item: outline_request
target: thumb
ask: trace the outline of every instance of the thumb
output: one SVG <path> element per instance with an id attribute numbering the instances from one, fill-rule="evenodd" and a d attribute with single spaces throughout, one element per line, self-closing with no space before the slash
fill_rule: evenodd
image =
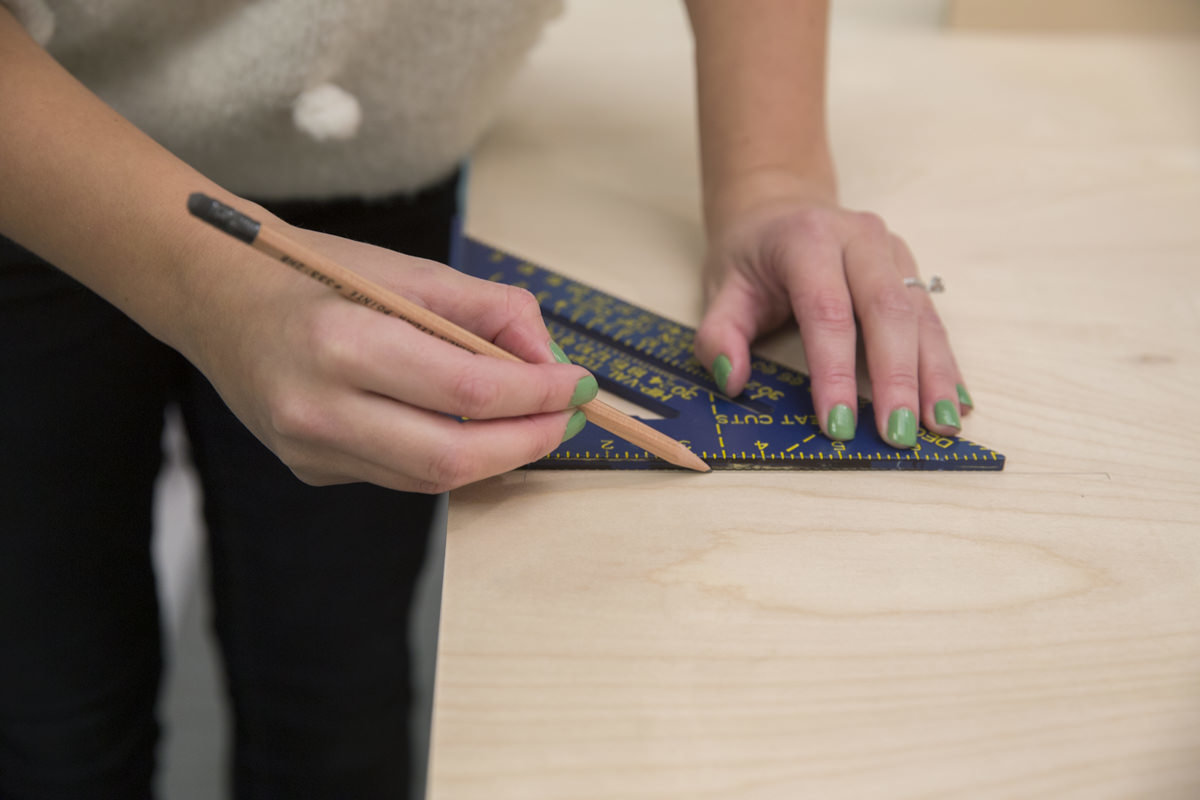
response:
<path id="1" fill-rule="evenodd" d="M 738 275 L 726 279 L 713 297 L 697 332 L 695 343 L 695 355 L 702 365 L 709 370 L 721 391 L 731 397 L 738 395 L 743 389 L 750 376 L 750 345 L 759 335 L 775 327 L 779 313 L 775 308 L 778 304 L 772 302 Z"/>

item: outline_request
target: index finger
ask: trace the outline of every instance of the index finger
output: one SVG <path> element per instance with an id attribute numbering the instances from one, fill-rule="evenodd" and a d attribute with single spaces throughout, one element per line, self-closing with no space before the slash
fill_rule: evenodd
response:
<path id="1" fill-rule="evenodd" d="M 490 341 L 524 361 L 536 363 L 551 363 L 558 360 L 550 345 L 550 338 L 537 299 L 525 289 L 466 275 L 436 262 L 424 262 L 423 267 L 406 277 L 406 294 L 422 302 L 429 310 Z"/>
<path id="2" fill-rule="evenodd" d="M 326 324 L 326 331 L 314 336 L 312 347 L 316 358 L 331 372 L 355 387 L 425 409 L 476 419 L 489 419 L 559 411 L 588 402 L 597 395 L 596 379 L 583 367 L 557 363 L 529 363 L 477 354 L 417 329 L 413 325 L 347 304 Z"/>

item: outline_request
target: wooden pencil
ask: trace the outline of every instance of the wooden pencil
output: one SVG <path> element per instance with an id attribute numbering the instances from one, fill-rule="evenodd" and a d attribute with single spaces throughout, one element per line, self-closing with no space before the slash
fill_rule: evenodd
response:
<path id="1" fill-rule="evenodd" d="M 382 313 L 400 318 L 422 330 L 475 353 L 513 361 L 522 360 L 489 341 L 386 288 L 382 287 L 274 229 L 265 226 L 229 206 L 201 193 L 194 193 L 188 197 L 187 207 L 190 213 L 303 274 L 335 290 L 348 299 Z M 599 400 L 593 400 L 579 407 L 590 422 L 674 465 L 701 472 L 710 472 L 710 467 L 684 445 L 634 418 Z"/>

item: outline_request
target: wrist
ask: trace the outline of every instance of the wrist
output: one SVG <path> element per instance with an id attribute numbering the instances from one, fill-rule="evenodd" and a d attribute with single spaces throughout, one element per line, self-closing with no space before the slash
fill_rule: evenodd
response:
<path id="1" fill-rule="evenodd" d="M 264 315 L 264 306 L 274 296 L 281 296 L 289 287 L 287 270 L 273 268 L 268 258 L 242 242 L 204 223 L 185 211 L 186 195 L 182 195 L 178 204 L 181 214 L 171 240 L 174 246 L 169 265 L 171 292 L 175 304 L 169 313 L 157 315 L 162 328 L 149 331 L 179 351 L 206 374 L 213 361 L 213 343 L 222 337 L 218 331 L 228 331 L 251 323 Z M 283 224 L 259 206 L 223 192 L 213 194 L 262 224 Z"/>
<path id="2" fill-rule="evenodd" d="M 725 175 L 705 182 L 703 202 L 706 230 L 711 241 L 739 220 L 762 213 L 776 206 L 802 204 L 818 207 L 838 206 L 837 186 L 834 168 L 830 158 L 824 157 L 813 160 L 802 166 L 764 166 Z"/>

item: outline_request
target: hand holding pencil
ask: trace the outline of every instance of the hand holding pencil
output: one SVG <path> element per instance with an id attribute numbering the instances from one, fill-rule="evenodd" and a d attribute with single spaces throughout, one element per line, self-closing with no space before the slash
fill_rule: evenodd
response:
<path id="1" fill-rule="evenodd" d="M 272 410 L 262 425 L 250 427 L 305 481 L 321 484 L 364 480 L 398 489 L 427 492 L 443 491 L 521 466 L 545 455 L 582 427 L 584 417 L 678 465 L 705 472 L 708 466 L 678 443 L 595 399 L 596 382 L 583 368 L 557 362 L 536 301 L 525 291 L 465 276 L 444 266 L 343 239 L 273 224 L 267 227 L 208 197 L 194 194 L 188 204 L 192 213 L 312 280 L 297 281 L 315 304 L 295 346 L 314 371 L 266 399 Z M 247 267 L 283 271 L 281 265 L 268 262 Z M 470 418 L 462 424 L 449 417 Z"/>

